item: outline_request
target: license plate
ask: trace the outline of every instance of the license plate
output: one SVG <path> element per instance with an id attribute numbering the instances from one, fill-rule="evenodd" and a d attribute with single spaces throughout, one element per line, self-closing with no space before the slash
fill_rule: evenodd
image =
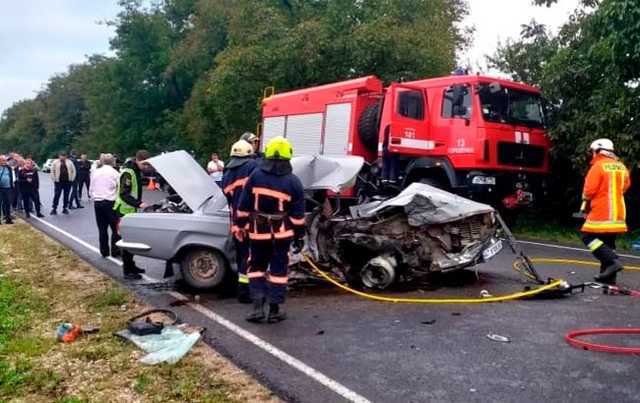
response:
<path id="1" fill-rule="evenodd" d="M 496 255 L 501 251 L 503 247 L 502 240 L 495 240 L 494 243 L 482 252 L 483 256 L 483 259 L 486 261 L 492 258 Z"/>

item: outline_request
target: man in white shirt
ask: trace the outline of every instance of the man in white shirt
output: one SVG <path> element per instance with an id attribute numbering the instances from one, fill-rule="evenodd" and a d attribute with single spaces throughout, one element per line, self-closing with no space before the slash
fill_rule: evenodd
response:
<path id="1" fill-rule="evenodd" d="M 100 158 L 101 166 L 91 173 L 89 192 L 94 201 L 94 206 L 99 235 L 100 252 L 103 257 L 118 255 L 115 244 L 117 240 L 117 216 L 113 209 L 116 198 L 118 184 L 119 172 L 113 168 L 115 162 L 112 154 L 102 154 Z M 111 228 L 111 248 L 110 250 L 109 243 L 108 228 Z"/>
<path id="2" fill-rule="evenodd" d="M 207 166 L 207 171 L 214 181 L 218 183 L 222 181 L 224 167 L 224 163 L 219 157 L 217 153 L 212 153 L 211 158 Z"/>

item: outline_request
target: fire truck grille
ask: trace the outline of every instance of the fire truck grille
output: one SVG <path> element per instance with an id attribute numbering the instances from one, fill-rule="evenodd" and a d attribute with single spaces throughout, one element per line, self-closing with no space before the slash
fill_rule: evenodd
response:
<path id="1" fill-rule="evenodd" d="M 498 160 L 499 164 L 508 165 L 514 165 L 526 167 L 542 167 L 544 163 L 545 151 L 543 147 L 525 144 L 501 142 L 498 145 Z"/>

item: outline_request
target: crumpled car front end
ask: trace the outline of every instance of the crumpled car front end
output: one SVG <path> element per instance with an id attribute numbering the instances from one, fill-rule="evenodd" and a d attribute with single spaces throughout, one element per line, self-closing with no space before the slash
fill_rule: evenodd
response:
<path id="1" fill-rule="evenodd" d="M 319 263 L 338 268 L 339 274 L 351 283 L 371 288 L 384 289 L 400 279 L 413 280 L 435 272 L 446 272 L 469 267 L 489 259 L 501 251 L 502 243 L 496 237 L 497 225 L 493 210 L 490 206 L 474 202 L 424 184 L 414 184 L 392 199 L 352 207 L 348 215 L 330 215 L 317 211 L 310 220 L 309 233 L 309 248 Z"/>

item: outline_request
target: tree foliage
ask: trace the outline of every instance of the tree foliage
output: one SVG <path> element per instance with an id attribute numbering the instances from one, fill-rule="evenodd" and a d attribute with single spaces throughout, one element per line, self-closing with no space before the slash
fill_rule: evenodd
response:
<path id="1" fill-rule="evenodd" d="M 35 99 L 18 102 L 4 113 L 0 121 L 0 149 L 15 149 L 44 159 L 61 149 L 76 148 L 95 154 L 108 150 L 123 155 L 143 147 L 155 152 L 186 147 L 201 154 L 223 150 L 243 131 L 255 129 L 260 115 L 259 100 L 265 87 L 274 86 L 281 91 L 373 74 L 387 81 L 412 79 L 446 74 L 454 67 L 456 52 L 468 45 L 469 35 L 459 26 L 467 11 L 466 0 L 164 0 L 147 7 L 141 0 L 120 0 L 121 11 L 113 22 L 115 34 L 110 43 L 115 56 L 92 56 L 87 61 L 51 78 Z"/>
<path id="2" fill-rule="evenodd" d="M 588 166 L 588 146 L 593 140 L 603 137 L 612 139 L 616 145 L 617 152 L 628 165 L 635 166 L 640 155 L 640 25 L 640 3 L 634 0 L 604 0 L 600 1 L 586 1 L 561 28 L 557 35 L 552 35 L 547 28 L 534 22 L 523 28 L 521 39 L 502 45 L 490 60 L 495 67 L 511 74 L 514 78 L 540 86 L 550 103 L 553 120 L 550 134 L 554 144 L 555 170 L 565 174 L 554 176 L 563 182 L 557 188 L 566 190 L 566 195 L 558 194 L 560 200 L 577 199 L 582 180 L 582 176 Z M 539 3 L 554 3 L 551 1 L 535 0 Z"/>

